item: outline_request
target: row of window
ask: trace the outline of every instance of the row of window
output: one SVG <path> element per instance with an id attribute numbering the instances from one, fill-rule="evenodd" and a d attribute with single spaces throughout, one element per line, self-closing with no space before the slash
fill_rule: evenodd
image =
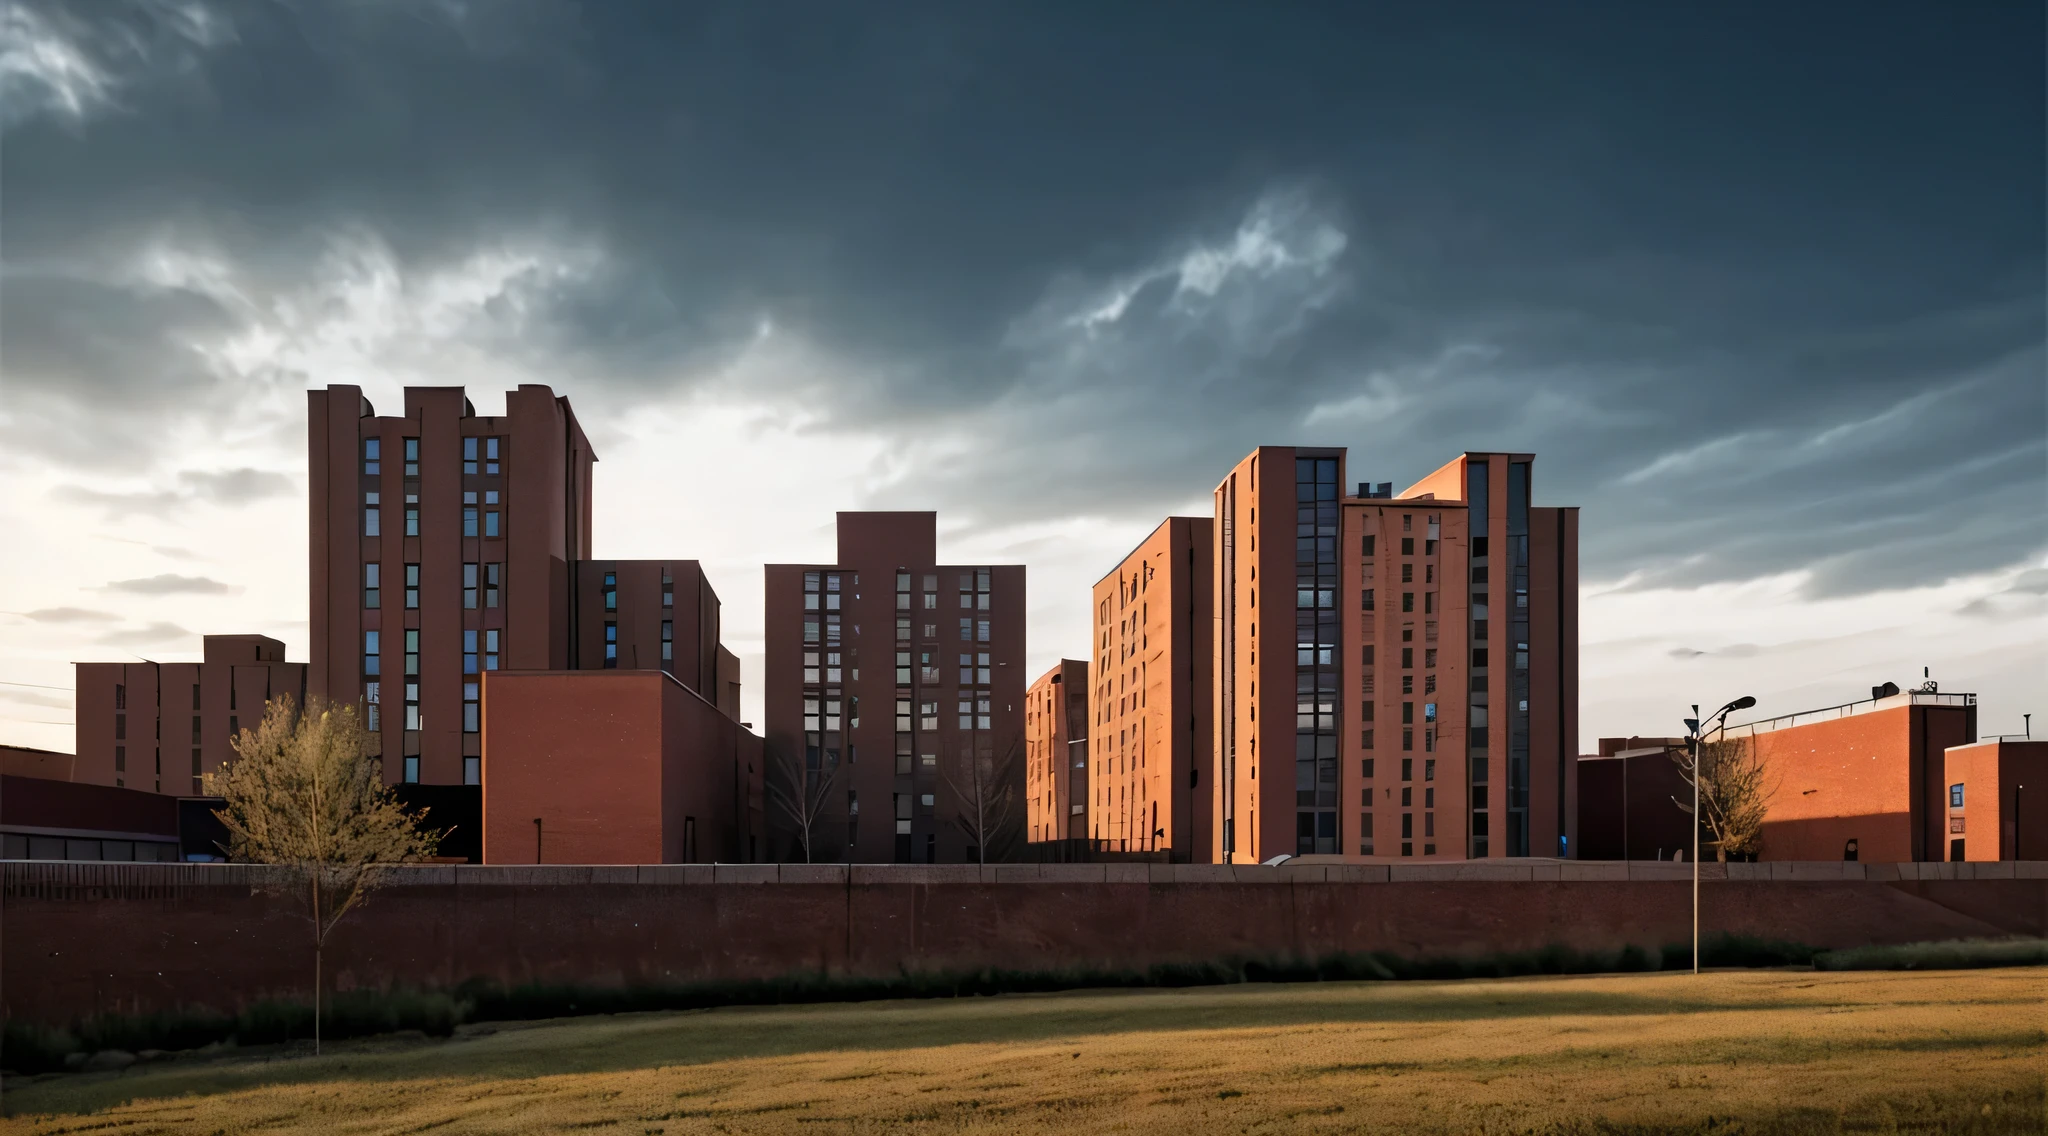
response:
<path id="1" fill-rule="evenodd" d="M 500 497 L 498 490 L 486 490 L 480 494 L 475 491 L 465 491 L 462 512 L 462 536 L 496 538 L 502 536 Z M 366 537 L 381 537 L 381 493 L 377 491 L 364 491 L 362 534 Z M 404 495 L 403 536 L 414 537 L 421 536 L 419 494 L 407 491 Z"/>
<path id="2" fill-rule="evenodd" d="M 463 608 L 470 609 L 499 607 L 503 575 L 503 562 L 465 562 L 462 567 Z M 381 563 L 374 561 L 363 564 L 363 608 L 378 610 L 381 606 Z M 421 567 L 418 563 L 403 564 L 403 607 L 409 610 L 420 609 Z"/>
<path id="3" fill-rule="evenodd" d="M 471 437 L 462 439 L 462 466 L 464 474 L 498 476 L 501 471 L 502 436 Z M 382 439 L 373 437 L 362 440 L 363 474 L 367 476 L 381 476 Z M 404 477 L 418 477 L 420 470 L 420 439 L 416 437 L 401 438 Z"/>
<path id="4" fill-rule="evenodd" d="M 126 711 L 126 683 L 116 683 L 114 690 L 114 707 L 118 714 Z M 201 686 L 195 682 L 191 687 L 192 695 L 192 708 L 195 712 L 201 709 Z M 237 692 L 233 684 L 229 683 L 228 687 L 229 701 L 229 709 L 236 709 Z"/>

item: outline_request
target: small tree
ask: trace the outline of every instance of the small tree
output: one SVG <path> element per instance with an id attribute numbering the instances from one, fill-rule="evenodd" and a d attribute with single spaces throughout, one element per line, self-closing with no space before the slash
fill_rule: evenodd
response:
<path id="1" fill-rule="evenodd" d="M 820 766 L 812 770 L 805 751 L 778 747 L 767 771 L 765 789 L 769 802 L 794 828 L 806 864 L 814 862 L 816 832 L 838 779 L 839 763 L 835 757 L 820 749 Z"/>
<path id="2" fill-rule="evenodd" d="M 1008 841 L 1020 794 L 1022 738 L 1014 738 L 1001 751 L 984 754 L 977 751 L 944 769 L 943 778 L 958 807 L 952 821 L 975 847 L 978 863 L 987 864 L 992 846 Z"/>
<path id="3" fill-rule="evenodd" d="M 1691 754 L 1682 749 L 1672 753 L 1685 783 L 1691 788 L 1697 776 L 1701 822 L 1713 839 L 1719 860 L 1755 855 L 1760 849 L 1763 825 L 1774 788 L 1752 738 L 1724 738 L 1699 744 L 1698 774 Z M 1681 810 L 1691 815 L 1693 810 L 1691 797 L 1675 800 Z"/>
<path id="4" fill-rule="evenodd" d="M 425 815 L 405 812 L 383 780 L 380 761 L 368 753 L 368 738 L 354 707 L 312 701 L 301 714 L 288 696 L 270 700 L 260 725 L 234 738 L 236 757 L 205 777 L 207 791 L 226 800 L 217 814 L 229 832 L 227 851 L 231 860 L 271 865 L 279 871 L 274 886 L 298 901 L 313 930 L 315 1052 L 319 1052 L 323 952 L 326 939 L 340 920 L 382 882 L 392 866 L 433 856 L 443 833 L 422 831 L 417 824 Z"/>

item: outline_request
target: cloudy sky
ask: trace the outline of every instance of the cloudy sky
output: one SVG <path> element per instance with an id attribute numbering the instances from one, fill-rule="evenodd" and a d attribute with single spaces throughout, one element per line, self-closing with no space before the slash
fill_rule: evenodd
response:
<path id="1" fill-rule="evenodd" d="M 1216 478 L 1257 443 L 1346 444 L 1353 478 L 1407 484 L 1464 448 L 1535 451 L 1537 503 L 1583 506 L 1583 735 L 1671 732 L 1685 705 L 1755 693 L 1765 714 L 1837 703 L 1921 674 L 1983 695 L 1986 733 L 2048 709 L 2048 418 L 2042 10 L 2038 3 L 1567 4 L 597 3 L 528 0 L 6 3 L 0 26 L 0 741 L 70 748 L 70 660 L 197 657 L 201 631 L 274 633 L 306 657 L 304 389 L 357 382 L 389 413 L 405 384 L 466 384 L 485 414 L 518 382 L 546 382 L 572 399 L 598 450 L 598 555 L 700 557 L 725 601 L 731 643 L 758 675 L 761 562 L 828 559 L 834 509 L 937 508 L 945 558 L 1030 565 L 1033 669 L 1086 650 L 1087 587 L 1166 513 L 1203 511 Z"/>

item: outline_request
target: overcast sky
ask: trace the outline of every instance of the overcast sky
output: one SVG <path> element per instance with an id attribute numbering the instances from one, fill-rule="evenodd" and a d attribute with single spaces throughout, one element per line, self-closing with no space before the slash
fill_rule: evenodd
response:
<path id="1" fill-rule="evenodd" d="M 1086 651 L 1087 588 L 1167 513 L 1206 511 L 1213 483 L 1254 444 L 1348 445 L 1352 479 L 1409 483 L 1465 448 L 1536 452 L 1535 502 L 1583 507 L 1583 735 L 1673 732 L 1686 704 L 1755 694 L 1763 715 L 1843 702 L 1929 669 L 1944 688 L 1980 691 L 1987 734 L 2048 708 L 2048 419 L 2042 7 L 2036 3 L 1563 4 L 569 3 L 554 0 L 7 3 L 0 15 L 0 683 L 0 740 L 70 749 L 70 661 L 197 658 L 201 632 L 270 632 L 306 657 L 305 388 L 356 382 L 389 414 L 405 384 L 466 384 L 483 414 L 523 381 L 568 395 L 597 448 L 597 555 L 704 559 L 758 716 L 762 562 L 829 559 L 835 509 L 939 509 L 942 558 L 1029 565 L 1031 670 Z"/>

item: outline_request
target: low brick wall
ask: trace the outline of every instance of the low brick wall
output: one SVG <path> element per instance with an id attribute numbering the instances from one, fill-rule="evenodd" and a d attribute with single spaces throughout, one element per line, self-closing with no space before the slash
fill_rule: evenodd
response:
<path id="1" fill-rule="evenodd" d="M 1383 950 L 1414 957 L 1526 950 L 1556 944 L 1587 950 L 1684 942 L 1691 929 L 1690 866 L 1665 862 L 1243 867 L 1127 864 L 963 866 L 444 866 L 407 869 L 342 923 L 326 957 L 331 988 L 450 985 L 469 978 L 602 984 L 767 978 L 808 971 L 871 976 L 976 968 L 1140 967 L 1162 962 Z M 230 865 L 12 863 L 0 870 L 0 1012 L 51 1022 L 102 1011 L 136 1012 L 196 1004 L 229 1010 L 266 997 L 307 998 L 311 946 L 307 926 L 282 899 L 259 889 L 263 869 Z M 1703 929 L 1836 947 L 2048 932 L 2048 863 L 1850 864 L 1829 862 L 1702 865 Z"/>

